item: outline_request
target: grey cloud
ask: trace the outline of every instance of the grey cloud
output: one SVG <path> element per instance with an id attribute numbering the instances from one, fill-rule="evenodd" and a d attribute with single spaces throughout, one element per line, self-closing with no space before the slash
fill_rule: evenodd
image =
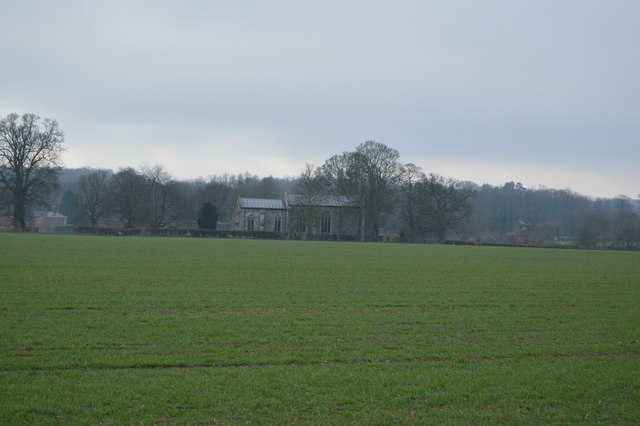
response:
<path id="1" fill-rule="evenodd" d="M 175 125 L 189 130 L 188 134 L 207 135 L 225 128 L 261 129 L 282 136 L 279 151 L 297 152 L 302 166 L 309 156 L 346 151 L 366 139 L 377 139 L 398 149 L 409 162 L 413 156 L 496 158 L 506 162 L 551 161 L 580 164 L 607 161 L 628 164 L 638 155 L 640 130 L 640 54 L 638 50 L 640 3 L 629 1 L 502 1 L 297 2 L 293 1 L 211 2 L 202 1 L 172 2 L 7 2 L 0 17 L 0 33 L 7 42 L 0 64 L 0 109 L 11 112 L 16 104 L 65 121 L 62 126 L 87 127 L 78 133 L 89 136 L 91 128 Z"/>

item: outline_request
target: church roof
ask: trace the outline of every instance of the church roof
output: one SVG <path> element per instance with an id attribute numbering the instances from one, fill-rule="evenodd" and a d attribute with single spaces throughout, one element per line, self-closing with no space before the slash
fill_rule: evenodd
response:
<path id="1" fill-rule="evenodd" d="M 257 209 L 264 209 L 285 210 L 286 208 L 284 201 L 280 199 L 269 199 L 247 198 L 240 198 L 240 208 Z"/>
<path id="2" fill-rule="evenodd" d="M 302 196 L 294 194 L 285 194 L 285 200 L 281 199 L 241 198 L 239 198 L 239 207 L 247 209 L 276 210 L 286 210 L 287 206 L 304 206 L 308 203 Z M 323 207 L 359 207 L 358 203 L 353 197 L 333 195 L 324 195 L 316 198 L 312 204 Z"/>

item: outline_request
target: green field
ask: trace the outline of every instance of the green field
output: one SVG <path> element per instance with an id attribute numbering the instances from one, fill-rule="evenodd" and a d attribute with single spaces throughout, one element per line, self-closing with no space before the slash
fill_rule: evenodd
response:
<path id="1" fill-rule="evenodd" d="M 489 247 L 205 239 L 57 236 L 3 233 L 0 237 L 0 423 L 262 423 L 365 423 L 387 424 L 438 423 L 640 423 L 640 253 Z"/>

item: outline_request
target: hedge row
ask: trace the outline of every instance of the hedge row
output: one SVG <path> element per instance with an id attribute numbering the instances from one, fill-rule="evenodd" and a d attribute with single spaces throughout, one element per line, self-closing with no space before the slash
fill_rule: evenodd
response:
<path id="1" fill-rule="evenodd" d="M 283 239 L 284 236 L 280 233 L 261 231 L 212 230 L 200 229 L 182 229 L 160 228 L 129 228 L 121 229 L 79 226 L 75 230 L 76 234 L 102 235 L 123 236 L 153 236 L 176 237 L 204 237 L 227 238 L 243 238 L 266 239 Z"/>
<path id="2" fill-rule="evenodd" d="M 79 226 L 75 228 L 75 234 L 110 236 L 156 236 L 169 237 L 234 238 L 267 239 L 275 240 L 286 239 L 286 234 L 278 232 L 256 231 L 222 230 L 190 229 L 150 228 L 134 228 L 120 229 L 97 227 Z M 314 237 L 311 233 L 306 235 L 297 233 L 291 236 L 291 239 L 324 240 L 335 241 L 356 241 L 357 237 L 348 235 L 318 234 Z"/>

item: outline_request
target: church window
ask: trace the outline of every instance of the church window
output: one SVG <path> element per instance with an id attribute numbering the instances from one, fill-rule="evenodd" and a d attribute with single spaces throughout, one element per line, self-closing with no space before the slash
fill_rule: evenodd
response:
<path id="1" fill-rule="evenodd" d="M 331 233 L 331 216 L 328 214 L 326 214 L 322 216 L 321 225 L 321 233 Z"/>
<path id="2" fill-rule="evenodd" d="M 306 217 L 301 215 L 302 216 L 298 216 L 297 221 L 297 232 L 306 232 Z"/>

